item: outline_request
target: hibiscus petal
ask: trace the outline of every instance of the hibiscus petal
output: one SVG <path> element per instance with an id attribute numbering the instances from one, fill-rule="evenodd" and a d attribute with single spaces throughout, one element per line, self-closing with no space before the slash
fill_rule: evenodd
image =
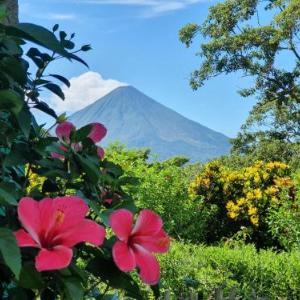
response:
<path id="1" fill-rule="evenodd" d="M 86 204 L 84 200 L 79 197 L 75 196 L 67 196 L 63 197 L 58 197 L 53 200 L 53 207 L 56 212 L 60 212 L 62 215 L 60 227 L 59 227 L 61 232 L 76 225 L 83 221 L 89 209 L 88 205 Z"/>
<path id="2" fill-rule="evenodd" d="M 147 250 L 151 252 L 160 253 L 164 253 L 168 251 L 169 249 L 170 243 L 170 239 L 167 235 L 162 229 L 158 234 L 151 236 L 142 236 L 138 235 L 133 237 L 132 242 L 134 244 L 138 244 L 140 245 Z"/>
<path id="3" fill-rule="evenodd" d="M 156 257 L 142 247 L 138 245 L 135 245 L 134 250 L 135 255 L 136 263 L 140 270 L 140 276 L 143 282 L 150 285 L 154 285 L 158 283 L 159 282 L 160 274 L 160 267 Z"/>
<path id="4" fill-rule="evenodd" d="M 70 122 L 66 121 L 64 122 L 59 124 L 56 128 L 56 133 L 57 137 L 68 142 L 70 141 L 70 136 L 73 129 L 75 129 L 75 126 Z"/>
<path id="5" fill-rule="evenodd" d="M 103 226 L 101 226 L 95 222 L 90 220 L 84 220 L 79 224 L 75 227 L 69 229 L 61 234 L 57 235 L 57 237 L 53 240 L 58 239 L 61 243 L 61 244 L 67 247 L 72 247 L 79 243 L 83 242 L 87 242 L 96 246 L 98 246 L 102 245 L 105 237 L 105 230 Z"/>
<path id="6" fill-rule="evenodd" d="M 140 213 L 138 217 L 134 228 L 132 232 L 132 234 L 145 236 L 148 235 L 154 235 L 156 234 L 162 229 L 163 223 L 161 219 L 157 214 L 150 210 L 145 209 L 140 212 Z"/>
<path id="7" fill-rule="evenodd" d="M 41 229 L 40 222 L 40 218 L 39 203 L 33 199 L 28 197 L 23 197 L 20 201 L 18 205 L 18 215 L 19 219 L 23 226 L 26 230 L 37 243 L 39 243 L 39 233 Z"/>
<path id="8" fill-rule="evenodd" d="M 128 248 L 128 244 L 120 241 L 117 241 L 114 245 L 112 251 L 114 261 L 118 268 L 124 272 L 129 272 L 133 270 L 136 266 L 135 255 L 133 251 L 129 246 Z"/>
<path id="9" fill-rule="evenodd" d="M 115 211 L 110 215 L 109 219 L 109 223 L 112 229 L 119 239 L 126 242 L 131 233 L 133 222 L 133 214 L 128 210 L 124 209 L 120 209 Z"/>
<path id="10" fill-rule="evenodd" d="M 17 242 L 18 246 L 21 247 L 39 247 L 39 246 L 25 230 L 21 229 L 15 232 L 14 232 Z"/>
<path id="11" fill-rule="evenodd" d="M 97 154 L 100 159 L 103 159 L 105 154 L 104 149 L 100 147 L 97 147 Z"/>
<path id="12" fill-rule="evenodd" d="M 71 262 L 73 254 L 73 252 L 70 248 L 62 246 L 57 246 L 50 250 L 46 249 L 42 249 L 37 256 L 35 262 L 36 268 L 39 272 L 43 271 L 58 270 L 63 269 L 69 266 Z"/>
<path id="13" fill-rule="evenodd" d="M 91 131 L 88 136 L 94 143 L 98 143 L 99 142 L 106 136 L 107 132 L 107 130 L 103 124 L 99 123 L 91 123 Z"/>
<path id="14" fill-rule="evenodd" d="M 50 227 L 54 225 L 55 220 L 54 218 L 54 214 L 53 199 L 49 198 L 45 198 L 38 202 L 39 206 L 40 214 L 40 220 L 42 220 L 41 225 L 41 232 L 45 233 L 46 231 L 50 229 Z"/>

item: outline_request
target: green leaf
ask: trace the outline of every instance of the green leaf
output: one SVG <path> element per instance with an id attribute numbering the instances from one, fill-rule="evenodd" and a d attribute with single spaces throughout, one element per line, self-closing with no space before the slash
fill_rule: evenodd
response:
<path id="1" fill-rule="evenodd" d="M 11 183 L 7 183 L 1 182 L 0 185 L 0 204 L 1 202 L 4 203 L 14 205 L 16 206 L 18 204 L 17 199 L 18 199 L 18 195 L 16 192 L 16 187 L 15 185 Z"/>
<path id="2" fill-rule="evenodd" d="M 18 114 L 22 109 L 24 104 L 22 97 L 17 93 L 11 90 L 1 90 L 0 93 L 0 110 L 8 110 L 14 113 L 14 114 Z"/>
<path id="3" fill-rule="evenodd" d="M 83 127 L 72 133 L 72 134 L 71 138 L 73 142 L 78 142 L 82 141 L 87 138 L 87 137 L 90 133 L 92 129 L 92 127 L 91 125 L 87 125 Z"/>
<path id="4" fill-rule="evenodd" d="M 53 77 L 64 83 L 67 87 L 70 87 L 71 85 L 69 81 L 69 80 L 62 76 L 57 74 L 50 74 L 49 76 Z"/>
<path id="5" fill-rule="evenodd" d="M 55 111 L 51 108 L 50 108 L 48 104 L 42 101 L 38 102 L 38 103 L 34 105 L 34 109 L 35 108 L 51 116 L 56 119 L 57 119 L 57 115 Z"/>
<path id="6" fill-rule="evenodd" d="M 9 230 L 4 228 L 0 228 L 0 250 L 2 254 L 4 260 L 7 265 L 11 270 L 17 278 L 19 278 L 21 267 L 21 257 L 20 248 L 18 247 L 16 239 L 12 231 Z"/>
<path id="7" fill-rule="evenodd" d="M 66 297 L 66 299 L 71 300 L 82 300 L 84 297 L 84 291 L 81 283 L 80 278 L 76 277 L 61 277 L 61 279 L 63 282 L 64 286 L 64 290 Z"/>
<path id="8" fill-rule="evenodd" d="M 20 127 L 23 133 L 27 140 L 29 137 L 31 126 L 32 116 L 27 106 L 28 105 L 24 105 L 22 109 L 18 115 L 17 116 L 17 120 Z"/>
<path id="9" fill-rule="evenodd" d="M 9 27 L 11 26 L 6 27 L 6 32 L 10 35 L 16 36 L 35 43 L 47 48 L 55 52 L 60 54 L 65 57 L 69 57 L 68 52 L 63 48 L 61 44 L 52 32 L 45 28 L 41 26 L 29 23 L 20 23 L 14 27 Z"/>
<path id="10" fill-rule="evenodd" d="M 41 273 L 37 271 L 34 264 L 32 263 L 28 263 L 24 265 L 23 266 L 21 272 L 19 281 L 19 285 L 25 288 L 30 289 L 40 289 L 44 286 Z"/>
<path id="11" fill-rule="evenodd" d="M 90 160 L 78 154 L 75 154 L 76 159 L 77 159 L 79 164 L 88 177 L 91 182 L 95 184 L 99 181 L 100 173 L 100 171 L 96 165 Z"/>
<path id="12" fill-rule="evenodd" d="M 24 66 L 20 60 L 12 56 L 8 56 L 1 59 L 1 70 L 3 71 L 20 84 L 22 85 L 26 83 L 27 78 L 26 73 L 26 69 L 25 71 Z"/>
<path id="13" fill-rule="evenodd" d="M 130 275 L 123 272 L 119 270 L 116 266 L 113 261 L 105 259 L 101 257 L 97 257 L 88 262 L 87 270 L 96 276 L 99 276 L 103 280 L 107 282 L 113 288 L 120 289 L 125 291 L 127 296 L 131 297 L 135 299 L 144 299 L 139 288 L 138 284 L 134 281 Z"/>
<path id="14" fill-rule="evenodd" d="M 25 164 L 28 162 L 28 158 L 30 155 L 30 151 L 28 148 L 28 144 L 26 143 L 20 143 L 22 142 L 14 144 L 13 144 L 12 148 L 10 152 L 6 157 L 3 164 L 4 167 L 12 167 Z"/>
<path id="15" fill-rule="evenodd" d="M 2 4 L 0 4 L 0 21 L 4 20 L 6 16 L 6 5 Z"/>
<path id="16" fill-rule="evenodd" d="M 59 28 L 59 24 L 55 24 L 52 29 L 53 32 L 56 32 Z"/>
<path id="17" fill-rule="evenodd" d="M 43 86 L 55 94 L 63 100 L 65 99 L 65 96 L 62 90 L 58 85 L 52 83 L 48 83 Z"/>

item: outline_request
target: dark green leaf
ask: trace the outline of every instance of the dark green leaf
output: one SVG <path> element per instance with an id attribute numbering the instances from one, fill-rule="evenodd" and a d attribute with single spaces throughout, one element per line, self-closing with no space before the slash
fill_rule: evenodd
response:
<path id="1" fill-rule="evenodd" d="M 37 271 L 34 264 L 33 263 L 29 263 L 24 265 L 23 265 L 20 276 L 19 283 L 22 287 L 30 289 L 41 289 L 43 286 L 43 282 L 41 273 Z"/>
<path id="2" fill-rule="evenodd" d="M 83 60 L 79 57 L 71 53 L 69 55 L 70 58 L 79 62 L 83 64 L 87 67 L 89 68 L 88 64 Z"/>
<path id="3" fill-rule="evenodd" d="M 82 300 L 84 297 L 84 291 L 81 283 L 80 278 L 76 277 L 62 277 L 61 280 L 63 281 L 65 294 L 66 295 L 66 299 L 71 300 Z"/>
<path id="4" fill-rule="evenodd" d="M 10 26 L 4 27 L 8 35 L 16 36 L 29 41 L 36 43 L 64 56 L 65 57 L 69 57 L 69 53 L 65 50 L 52 32 L 41 26 L 29 23 L 20 23 L 14 27 Z"/>
<path id="5" fill-rule="evenodd" d="M 19 165 L 23 165 L 27 163 L 30 155 L 30 151 L 28 148 L 28 144 L 24 143 L 16 143 L 15 145 L 14 143 L 10 152 L 6 157 L 3 164 L 5 168 L 6 167 L 14 167 Z"/>
<path id="6" fill-rule="evenodd" d="M 22 61 L 12 56 L 8 56 L 10 57 L 5 57 L 1 59 L 1 71 L 3 71 L 20 84 L 22 85 L 25 84 L 27 79 L 25 66 L 24 66 Z"/>
<path id="7" fill-rule="evenodd" d="M 23 133 L 27 140 L 29 137 L 31 127 L 32 117 L 32 116 L 27 106 L 28 105 L 24 105 L 21 111 L 17 116 L 17 120 L 20 127 Z"/>
<path id="8" fill-rule="evenodd" d="M 78 154 L 75 154 L 75 156 L 78 161 L 78 162 L 82 169 L 86 174 L 91 182 L 95 184 L 96 183 L 99 181 L 100 173 L 100 172 L 97 166 L 90 160 Z"/>
<path id="9" fill-rule="evenodd" d="M 65 96 L 63 92 L 59 86 L 55 84 L 51 83 L 47 83 L 49 84 L 46 84 L 43 86 L 55 94 L 63 100 L 65 99 Z"/>
<path id="10" fill-rule="evenodd" d="M 19 278 L 21 267 L 21 257 L 20 248 L 18 247 L 16 239 L 13 233 L 9 230 L 4 228 L 0 228 L 0 250 L 2 254 L 3 258 L 5 262 L 12 271 L 16 277 L 17 278 Z"/>
<path id="11" fill-rule="evenodd" d="M 56 74 L 51 74 L 48 76 L 51 76 L 59 80 L 64 83 L 67 87 L 70 87 L 71 85 L 69 81 L 70 80 L 68 80 L 64 77 L 60 75 Z"/>
<path id="12" fill-rule="evenodd" d="M 71 138 L 73 142 L 79 142 L 84 140 L 90 133 L 92 128 L 91 125 L 87 125 L 74 132 L 72 134 Z"/>
<path id="13" fill-rule="evenodd" d="M 63 43 L 64 48 L 71 50 L 75 48 L 75 44 L 71 41 L 67 40 L 66 39 Z"/>
<path id="14" fill-rule="evenodd" d="M 0 93 L 0 110 L 9 110 L 13 112 L 14 114 L 18 114 L 21 111 L 24 104 L 22 97 L 17 93 L 11 90 L 1 90 Z"/>
<path id="15" fill-rule="evenodd" d="M 0 202 L 3 203 L 14 205 L 17 205 L 18 195 L 16 192 L 16 187 L 14 184 L 10 183 L 1 182 L 0 185 Z"/>
<path id="16" fill-rule="evenodd" d="M 57 119 L 57 115 L 55 111 L 51 108 L 49 107 L 47 103 L 41 101 L 39 102 L 38 103 L 34 105 L 34 109 L 35 108 L 51 116 L 56 119 Z"/>
<path id="17" fill-rule="evenodd" d="M 84 45 L 81 47 L 81 51 L 85 51 L 84 52 L 88 51 L 92 49 L 91 46 L 92 45 Z"/>
<path id="18" fill-rule="evenodd" d="M 113 261 L 105 259 L 101 257 L 96 257 L 88 263 L 87 270 L 96 276 L 99 276 L 103 280 L 107 282 L 113 288 L 124 290 L 126 293 L 126 295 L 135 299 L 144 299 L 140 291 L 138 284 L 132 279 L 130 275 L 123 272 L 119 270 L 116 266 Z"/>
<path id="19" fill-rule="evenodd" d="M 53 32 L 56 32 L 58 30 L 59 26 L 59 24 L 55 24 L 52 29 Z"/>
<path id="20" fill-rule="evenodd" d="M 62 31 L 59 32 L 60 40 L 63 41 L 64 41 L 67 36 L 66 32 Z"/>

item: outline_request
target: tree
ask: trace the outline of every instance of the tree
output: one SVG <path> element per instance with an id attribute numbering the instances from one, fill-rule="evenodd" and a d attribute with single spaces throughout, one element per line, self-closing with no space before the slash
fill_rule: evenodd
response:
<path id="1" fill-rule="evenodd" d="M 201 49 L 199 54 L 202 59 L 200 67 L 192 73 L 190 84 L 193 89 L 198 89 L 209 79 L 222 74 L 238 73 L 251 78 L 254 82 L 253 86 L 239 91 L 242 97 L 257 96 L 257 103 L 253 108 L 237 139 L 233 140 L 234 148 L 241 152 L 250 152 L 260 140 L 278 140 L 290 143 L 300 141 L 300 51 L 299 47 L 300 41 L 300 0 L 269 0 L 265 1 L 253 0 L 227 0 L 211 7 L 207 18 L 202 25 L 188 24 L 180 31 L 180 39 L 188 48 L 199 33 L 206 39 L 201 45 Z M 283 64 L 282 60 L 283 56 L 285 60 Z"/>
<path id="2" fill-rule="evenodd" d="M 18 9 L 19 11 L 18 4 L 18 0 L 2 0 L 3 4 L 7 7 L 6 8 L 7 15 L 3 23 L 7 25 L 14 25 L 18 23 L 19 22 L 18 15 Z"/>

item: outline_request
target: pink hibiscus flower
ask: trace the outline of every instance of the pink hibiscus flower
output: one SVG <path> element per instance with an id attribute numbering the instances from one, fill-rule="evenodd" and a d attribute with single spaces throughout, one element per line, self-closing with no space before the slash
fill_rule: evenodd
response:
<path id="1" fill-rule="evenodd" d="M 61 123 L 57 126 L 55 131 L 57 136 L 60 140 L 64 141 L 67 143 L 71 142 L 70 141 L 70 137 L 72 130 L 75 130 L 75 126 L 70 122 L 66 121 Z"/>
<path id="2" fill-rule="evenodd" d="M 111 214 L 109 220 L 110 225 L 119 240 L 114 245 L 112 251 L 114 261 L 121 271 L 128 272 L 134 270 L 137 266 L 140 270 L 140 276 L 143 281 L 148 284 L 153 285 L 158 283 L 160 276 L 160 267 L 158 262 L 153 253 L 164 253 L 168 251 L 170 243 L 170 239 L 161 227 L 163 227 L 163 223 L 160 217 L 150 210 L 142 210 L 137 219 L 135 226 L 133 226 L 133 214 L 129 211 L 125 209 L 119 209 Z"/>
<path id="3" fill-rule="evenodd" d="M 69 144 L 70 143 L 71 133 L 73 130 L 77 130 L 73 123 L 66 121 L 61 123 L 57 126 L 55 131 L 57 136 L 61 142 Z M 99 123 L 92 123 L 88 125 L 92 126 L 91 127 L 91 130 L 88 136 L 95 144 L 99 142 L 106 136 L 107 132 L 107 130 L 104 125 L 103 125 Z M 81 143 L 72 143 L 71 146 L 75 151 L 81 151 L 82 147 Z M 96 146 L 97 148 L 97 154 L 100 159 L 103 159 L 104 155 L 104 150 L 100 147 Z M 64 159 L 64 155 L 53 152 L 52 151 L 51 155 L 53 158 Z M 65 152 L 69 150 L 65 147 L 63 146 L 59 147 Z"/>
<path id="4" fill-rule="evenodd" d="M 89 209 L 87 205 L 81 198 L 74 196 L 64 196 L 66 197 L 46 198 L 40 201 L 35 201 L 34 199 L 27 197 L 21 199 L 18 206 L 18 216 L 21 223 L 25 229 L 21 229 L 15 232 L 16 239 L 20 247 L 33 247 L 41 249 L 35 259 L 35 266 L 38 271 L 57 270 L 65 268 L 70 265 L 73 255 L 72 247 L 82 242 L 87 242 L 96 246 L 100 246 L 103 242 L 105 237 L 105 229 L 94 221 L 85 218 Z"/>

